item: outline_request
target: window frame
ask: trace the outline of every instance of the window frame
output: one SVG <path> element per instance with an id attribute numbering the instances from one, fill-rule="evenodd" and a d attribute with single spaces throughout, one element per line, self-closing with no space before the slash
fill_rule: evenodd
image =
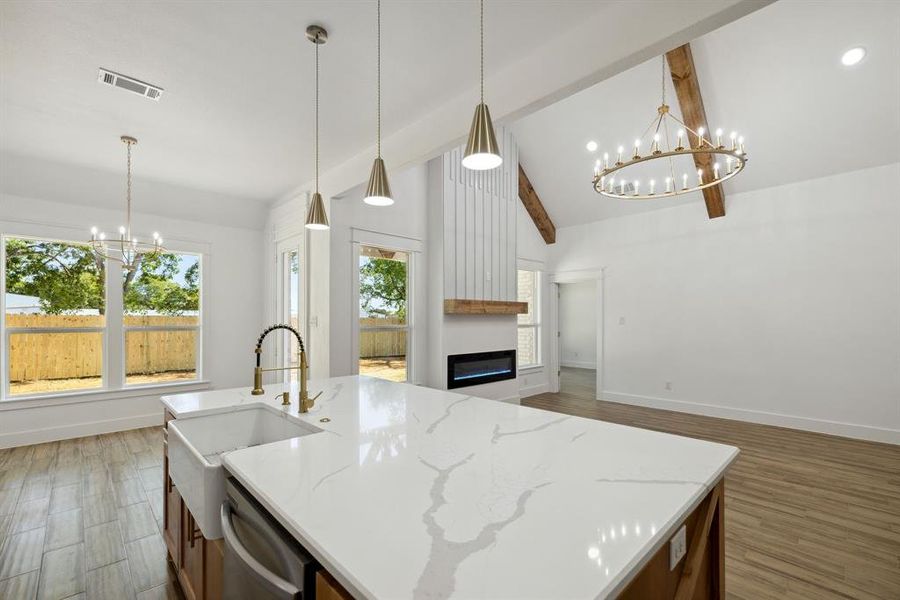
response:
<path id="1" fill-rule="evenodd" d="M 125 334 L 127 329 L 124 324 L 125 312 L 121 285 L 112 284 L 121 281 L 122 271 L 121 264 L 107 259 L 104 295 L 105 327 L 67 328 L 30 328 L 8 327 L 6 308 L 6 240 L 11 239 L 26 239 L 85 246 L 89 244 L 78 239 L 78 231 L 68 227 L 8 221 L 0 221 L 3 227 L 0 233 L 0 341 L 3 345 L 0 360 L 0 410 L 24 403 L 46 406 L 84 401 L 84 397 L 111 399 L 132 397 L 145 389 L 166 388 L 205 388 L 209 382 L 204 379 L 204 365 L 203 342 L 206 329 L 205 288 L 208 283 L 205 276 L 208 271 L 208 249 L 206 244 L 192 243 L 167 244 L 170 253 L 196 255 L 200 266 L 200 301 L 197 326 L 186 326 L 197 330 L 195 355 L 196 377 L 190 380 L 133 384 L 126 384 Z M 9 362 L 10 334 L 51 331 L 56 332 L 102 332 L 102 353 L 101 386 L 97 387 L 14 395 L 10 394 L 10 367 Z M 177 326 L 162 326 L 158 329 L 169 330 L 180 328 Z"/>
<path id="2" fill-rule="evenodd" d="M 201 355 L 204 315 L 204 282 L 205 272 L 203 255 L 199 253 L 179 250 L 168 249 L 171 254 L 192 256 L 197 258 L 199 270 L 199 283 L 197 321 L 195 325 L 129 326 L 125 324 L 125 318 L 132 315 L 126 313 L 124 305 L 124 298 L 121 297 L 119 321 L 121 325 L 122 362 L 120 374 L 121 378 L 121 387 L 116 389 L 128 389 L 162 385 L 172 382 L 128 383 L 127 365 L 128 361 L 127 350 L 127 333 L 137 331 L 196 331 L 195 340 L 195 375 L 192 379 L 177 380 L 183 383 L 196 383 L 202 379 L 202 353 Z M 119 263 L 114 270 L 118 272 L 118 277 L 117 281 L 121 281 L 124 271 Z M 110 264 L 114 262 L 107 259 L 107 271 L 110 272 Z"/>
<path id="3" fill-rule="evenodd" d="M 533 322 L 529 324 L 524 324 L 520 323 L 517 314 L 517 372 L 521 373 L 537 369 L 543 368 L 543 357 L 541 341 L 542 325 L 541 315 L 542 303 L 542 281 L 543 273 L 541 269 L 531 266 L 524 266 L 520 265 L 517 269 L 517 275 L 516 279 L 517 285 L 517 301 L 519 301 L 518 278 L 518 274 L 521 270 L 534 273 L 533 294 L 534 301 L 531 312 L 533 316 Z M 534 329 L 534 335 L 535 363 L 522 364 L 518 361 L 521 354 L 518 347 L 518 332 L 524 329 Z"/>

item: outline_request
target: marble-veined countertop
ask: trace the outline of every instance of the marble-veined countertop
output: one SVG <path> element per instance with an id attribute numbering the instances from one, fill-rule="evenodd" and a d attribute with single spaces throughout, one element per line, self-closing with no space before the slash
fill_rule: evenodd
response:
<path id="1" fill-rule="evenodd" d="M 224 453 L 223 465 L 340 581 L 357 597 L 389 599 L 408 598 L 603 598 L 619 592 L 722 476 L 739 452 L 734 447 L 373 378 L 350 376 L 310 382 L 310 393 L 324 392 L 311 412 L 299 417 L 323 431 L 298 438 Z M 264 396 L 251 396 L 248 389 L 203 391 L 162 397 L 164 405 L 178 418 L 220 412 L 257 402 L 280 406 L 281 384 L 267 386 Z"/>

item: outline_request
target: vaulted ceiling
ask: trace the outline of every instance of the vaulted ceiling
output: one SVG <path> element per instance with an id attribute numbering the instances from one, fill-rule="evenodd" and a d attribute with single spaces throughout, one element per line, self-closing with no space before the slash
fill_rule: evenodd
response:
<path id="1" fill-rule="evenodd" d="M 710 128 L 722 127 L 745 134 L 750 161 L 745 173 L 725 183 L 726 204 L 736 193 L 900 161 L 900 2 L 813 1 L 781 0 L 691 42 Z M 520 146 L 520 159 L 556 226 L 561 227 L 692 202 L 697 204 L 697 219 L 707 217 L 700 193 L 664 200 L 640 202 L 610 199 L 598 195 L 591 187 L 592 164 L 606 149 L 612 153 L 620 143 L 627 147 L 653 117 L 660 98 L 661 64 L 657 57 L 516 121 L 511 126 Z M 863 45 L 869 53 L 863 62 L 852 68 L 844 67 L 839 60 L 846 48 Z M 672 107 L 678 107 L 671 81 L 667 78 L 667 96 Z M 599 144 L 598 152 L 588 152 L 585 146 L 592 139 Z"/>
<path id="2" fill-rule="evenodd" d="M 348 1 L 256 2 L 38 2 L 11 0 L 0 3 L 0 119 L 3 128 L 0 151 L 117 172 L 123 169 L 123 151 L 117 137 L 125 132 L 140 139 L 135 158 L 138 176 L 254 200 L 270 201 L 312 177 L 314 52 L 304 33 L 308 24 L 319 23 L 329 29 L 329 41 L 321 50 L 322 170 L 375 143 L 375 2 Z M 430 2 L 387 0 L 383 4 L 383 123 L 386 135 L 422 117 L 450 96 L 478 86 L 478 4 L 474 2 Z M 485 5 L 487 76 L 607 7 L 609 2 L 538 2 L 513 0 Z M 99 66 L 161 86 L 166 90 L 158 103 L 97 83 Z"/>

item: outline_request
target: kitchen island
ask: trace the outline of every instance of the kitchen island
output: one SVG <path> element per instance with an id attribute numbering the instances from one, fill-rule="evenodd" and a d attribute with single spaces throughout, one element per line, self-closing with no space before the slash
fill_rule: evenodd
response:
<path id="1" fill-rule="evenodd" d="M 182 419 L 239 409 L 264 402 L 298 417 L 317 433 L 222 454 L 224 468 L 352 595 L 359 598 L 537 598 L 674 597 L 697 598 L 724 597 L 723 476 L 739 452 L 734 447 L 405 384 L 354 376 L 309 382 L 311 392 L 323 391 L 312 411 L 296 416 L 297 403 L 282 409 L 279 385 L 269 385 L 264 396 L 252 396 L 248 389 L 218 390 L 163 397 L 168 418 Z M 670 569 L 670 539 L 685 540 Z"/>

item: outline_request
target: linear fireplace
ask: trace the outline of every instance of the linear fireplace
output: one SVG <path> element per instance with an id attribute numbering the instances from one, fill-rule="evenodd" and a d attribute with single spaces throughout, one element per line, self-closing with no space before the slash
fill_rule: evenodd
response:
<path id="1" fill-rule="evenodd" d="M 447 356 L 447 389 L 452 389 L 516 378 L 516 350 L 511 350 L 496 351 L 451 355 Z"/>

